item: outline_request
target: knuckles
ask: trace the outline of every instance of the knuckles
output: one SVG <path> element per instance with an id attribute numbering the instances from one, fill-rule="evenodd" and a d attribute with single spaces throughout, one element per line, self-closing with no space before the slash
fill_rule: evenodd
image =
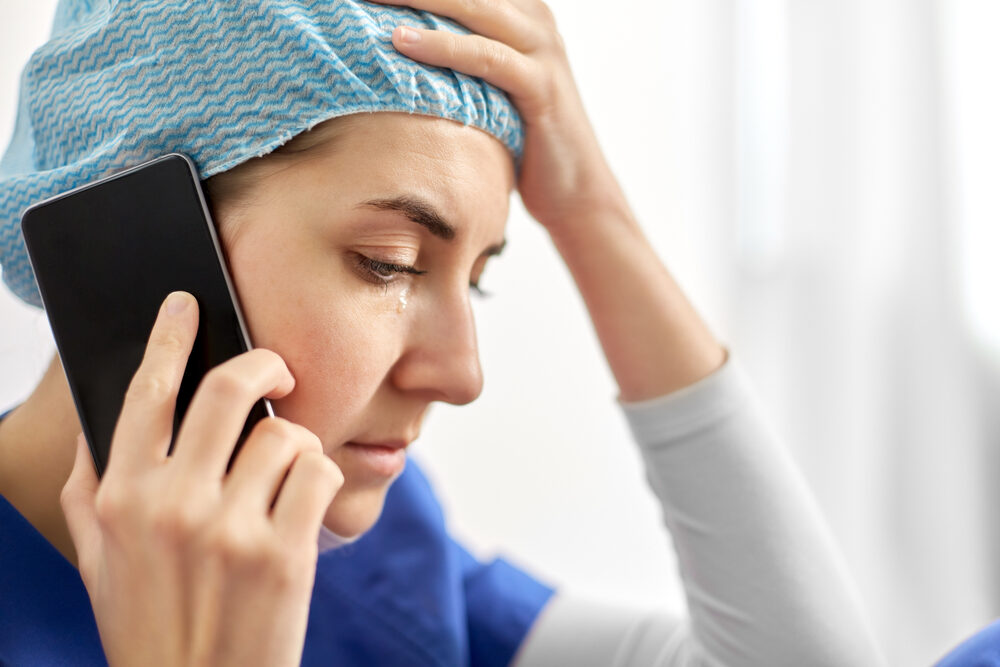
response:
<path id="1" fill-rule="evenodd" d="M 298 435 L 295 425 L 291 422 L 281 417 L 267 417 L 260 421 L 255 428 L 263 435 L 266 435 L 275 440 L 290 441 L 294 440 Z"/>
<path id="2" fill-rule="evenodd" d="M 201 393 L 209 394 L 217 400 L 228 403 L 241 399 L 248 391 L 248 382 L 242 377 L 229 365 L 223 364 L 208 372 L 201 383 Z"/>
<path id="3" fill-rule="evenodd" d="M 173 400 L 178 388 L 173 379 L 158 372 L 138 373 L 133 380 L 127 393 L 126 402 L 134 402 L 137 400 L 157 404 Z"/>
<path id="4" fill-rule="evenodd" d="M 276 365 L 287 373 L 288 369 L 282 357 L 277 353 L 271 350 L 264 348 L 255 348 L 242 354 L 248 357 L 259 357 L 264 363 Z"/>
<path id="5" fill-rule="evenodd" d="M 489 79 L 494 72 L 499 71 L 504 71 L 509 65 L 509 59 L 504 50 L 491 45 L 485 44 L 483 52 L 483 67 L 484 65 L 483 77 Z"/>
<path id="6" fill-rule="evenodd" d="M 165 331 L 153 337 L 150 341 L 149 347 L 155 347 L 164 351 L 169 358 L 181 358 L 187 355 L 188 342 L 178 335 L 178 331 Z"/>
<path id="7" fill-rule="evenodd" d="M 60 505 L 65 513 L 67 509 L 77 502 L 77 496 L 79 492 L 76 487 L 72 482 L 72 477 L 62 486 L 59 497 Z"/>
<path id="8" fill-rule="evenodd" d="M 275 352 L 265 349 L 253 349 L 223 363 L 209 371 L 202 380 L 199 392 L 203 394 L 208 393 L 217 400 L 225 403 L 245 400 L 255 389 L 254 383 L 251 376 L 247 372 L 247 367 L 249 360 L 266 368 L 273 367 L 278 368 L 283 373 L 290 376 L 288 369 L 281 357 Z"/>
<path id="9" fill-rule="evenodd" d="M 564 40 L 558 29 L 557 22 L 555 14 L 548 4 L 539 0 L 533 4 L 532 13 L 539 24 L 540 28 L 538 37 L 541 45 L 545 51 L 561 54 L 565 54 L 566 49 Z"/>
<path id="10" fill-rule="evenodd" d="M 136 503 L 132 502 L 124 490 L 113 485 L 104 484 L 98 490 L 94 500 L 94 508 L 95 516 L 100 526 L 105 530 L 113 530 L 125 520 L 126 514 L 136 508 Z"/>
<path id="11" fill-rule="evenodd" d="M 317 473 L 324 482 L 334 489 L 338 489 L 343 486 L 345 479 L 342 471 L 338 465 L 325 455 L 321 454 L 316 457 Z"/>
<path id="12" fill-rule="evenodd" d="M 556 18 L 554 13 L 550 6 L 545 2 L 539 0 L 534 3 L 537 15 L 544 25 L 555 30 L 556 26 Z"/>
<path id="13" fill-rule="evenodd" d="M 208 555 L 216 559 L 228 568 L 266 568 L 281 556 L 269 541 L 258 536 L 245 525 L 241 525 L 238 519 L 234 518 L 220 523 L 214 526 L 204 544 Z"/>
<path id="14" fill-rule="evenodd" d="M 203 557 L 215 562 L 228 571 L 237 571 L 252 574 L 258 583 L 267 582 L 270 586 L 285 589 L 302 582 L 305 572 L 302 555 L 280 541 L 273 535 L 241 520 L 237 515 L 229 515 L 212 526 L 202 544 Z"/>
<path id="15" fill-rule="evenodd" d="M 309 452 L 299 456 L 295 464 L 296 468 L 300 470 L 300 474 L 304 476 L 303 483 L 321 489 L 332 496 L 343 486 L 345 479 L 342 471 L 337 464 L 322 453 Z"/>
<path id="16" fill-rule="evenodd" d="M 158 542 L 179 548 L 188 546 L 204 531 L 207 524 L 205 513 L 194 507 L 193 503 L 187 502 L 175 502 L 166 504 L 153 510 L 149 520 L 150 529 L 154 537 Z"/>
<path id="17" fill-rule="evenodd" d="M 169 494 L 154 501 L 150 495 L 137 495 L 119 487 L 110 486 L 100 488 L 95 499 L 95 514 L 103 533 L 120 536 L 129 531 L 128 541 L 136 544 L 135 531 L 143 533 L 155 544 L 192 562 L 213 562 L 228 570 L 235 570 L 252 574 L 272 587 L 287 588 L 302 583 L 308 560 L 309 551 L 284 543 L 276 534 L 264 528 L 265 522 L 242 514 L 239 507 L 224 512 L 208 503 Z M 339 476 L 339 470 L 330 462 L 336 473 L 323 466 L 326 475 Z"/>
<path id="18" fill-rule="evenodd" d="M 322 444 L 318 436 L 306 428 L 280 417 L 267 417 L 259 422 L 254 428 L 258 435 L 265 436 L 279 446 L 300 451 L 313 451 L 323 453 Z M 284 452 L 288 455 L 293 452 Z"/>

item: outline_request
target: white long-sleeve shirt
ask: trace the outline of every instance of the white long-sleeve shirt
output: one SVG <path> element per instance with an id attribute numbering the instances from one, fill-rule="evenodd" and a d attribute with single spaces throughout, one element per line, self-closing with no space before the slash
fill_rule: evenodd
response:
<path id="1" fill-rule="evenodd" d="M 741 368 L 731 359 L 717 372 L 697 384 L 654 400 L 621 404 L 645 463 L 647 479 L 661 504 L 664 522 L 673 539 L 689 610 L 688 619 L 657 611 L 623 610 L 558 591 L 542 611 L 514 659 L 516 667 L 667 667 L 720 666 L 813 667 L 867 667 L 885 664 L 867 626 L 858 595 L 824 521 L 797 468 L 763 420 Z"/>

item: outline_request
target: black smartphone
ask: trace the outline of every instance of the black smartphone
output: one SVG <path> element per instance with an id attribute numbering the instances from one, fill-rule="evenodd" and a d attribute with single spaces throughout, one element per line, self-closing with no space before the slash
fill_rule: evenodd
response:
<path id="1" fill-rule="evenodd" d="M 21 227 L 32 268 L 77 409 L 99 476 L 107 466 L 112 437 L 128 386 L 139 365 L 161 303 L 171 291 L 182 290 L 192 293 L 198 301 L 200 316 L 198 331 L 179 392 L 174 419 L 174 437 L 199 382 L 211 368 L 251 348 L 248 332 L 194 165 L 185 155 L 169 154 L 33 205 L 22 216 Z M 234 456 L 257 420 L 274 414 L 270 403 L 264 398 L 255 404 L 234 452 Z"/>

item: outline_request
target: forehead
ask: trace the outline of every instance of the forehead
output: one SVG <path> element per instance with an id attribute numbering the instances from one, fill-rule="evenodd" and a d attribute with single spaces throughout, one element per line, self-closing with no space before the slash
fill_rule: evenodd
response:
<path id="1" fill-rule="evenodd" d="M 514 179 L 513 157 L 501 142 L 485 132 L 446 119 L 386 112 L 338 117 L 286 147 L 282 154 L 262 157 L 247 174 L 249 206 L 222 207 L 222 218 L 227 244 L 262 234 L 270 242 L 287 236 L 289 215 L 294 216 L 302 223 L 294 227 L 326 239 L 334 228 L 347 234 L 389 228 L 392 221 L 413 220 L 413 211 L 385 205 L 389 200 L 415 202 L 454 229 L 452 248 L 478 252 L 502 244 Z M 352 221 L 351 225 L 330 226 L 333 221 Z M 416 224 L 410 230 L 430 229 Z"/>
<path id="2" fill-rule="evenodd" d="M 511 191 L 514 186 L 514 165 L 512 156 L 500 141 L 480 129 L 441 118 L 400 113 L 379 112 L 348 117 L 342 131 L 330 147 L 338 168 L 332 172 L 348 179 L 352 191 L 359 194 L 394 190 L 411 193 L 424 197 L 449 214 L 458 217 L 502 215 L 505 221 Z"/>
<path id="3" fill-rule="evenodd" d="M 358 219 L 358 211 L 379 209 L 361 206 L 366 202 L 404 198 L 421 202 L 453 227 L 461 246 L 493 246 L 503 241 L 514 178 L 514 163 L 511 154 L 499 140 L 481 130 L 441 118 L 380 111 L 337 118 L 308 135 L 301 135 L 287 159 L 261 158 L 262 176 L 254 199 L 265 206 L 249 217 L 261 218 L 262 228 L 282 227 L 275 210 L 306 212 L 324 231 L 333 218 Z M 383 208 L 381 215 L 407 217 L 405 213 Z"/>

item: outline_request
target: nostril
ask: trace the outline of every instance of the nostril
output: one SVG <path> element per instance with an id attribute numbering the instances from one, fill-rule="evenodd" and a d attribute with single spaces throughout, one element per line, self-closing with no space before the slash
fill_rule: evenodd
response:
<path id="1" fill-rule="evenodd" d="M 426 399 L 464 406 L 479 397 L 483 388 L 483 375 L 480 363 L 474 323 L 466 289 L 461 298 L 436 300 L 434 309 L 420 308 L 414 315 L 404 346 L 390 373 L 390 380 L 400 391 L 419 392 Z"/>
<path id="2" fill-rule="evenodd" d="M 477 353 L 472 360 L 467 362 L 467 366 L 464 370 L 461 386 L 457 387 L 455 404 L 464 405 L 472 402 L 478 398 L 482 392 L 484 384 L 484 379 Z"/>

